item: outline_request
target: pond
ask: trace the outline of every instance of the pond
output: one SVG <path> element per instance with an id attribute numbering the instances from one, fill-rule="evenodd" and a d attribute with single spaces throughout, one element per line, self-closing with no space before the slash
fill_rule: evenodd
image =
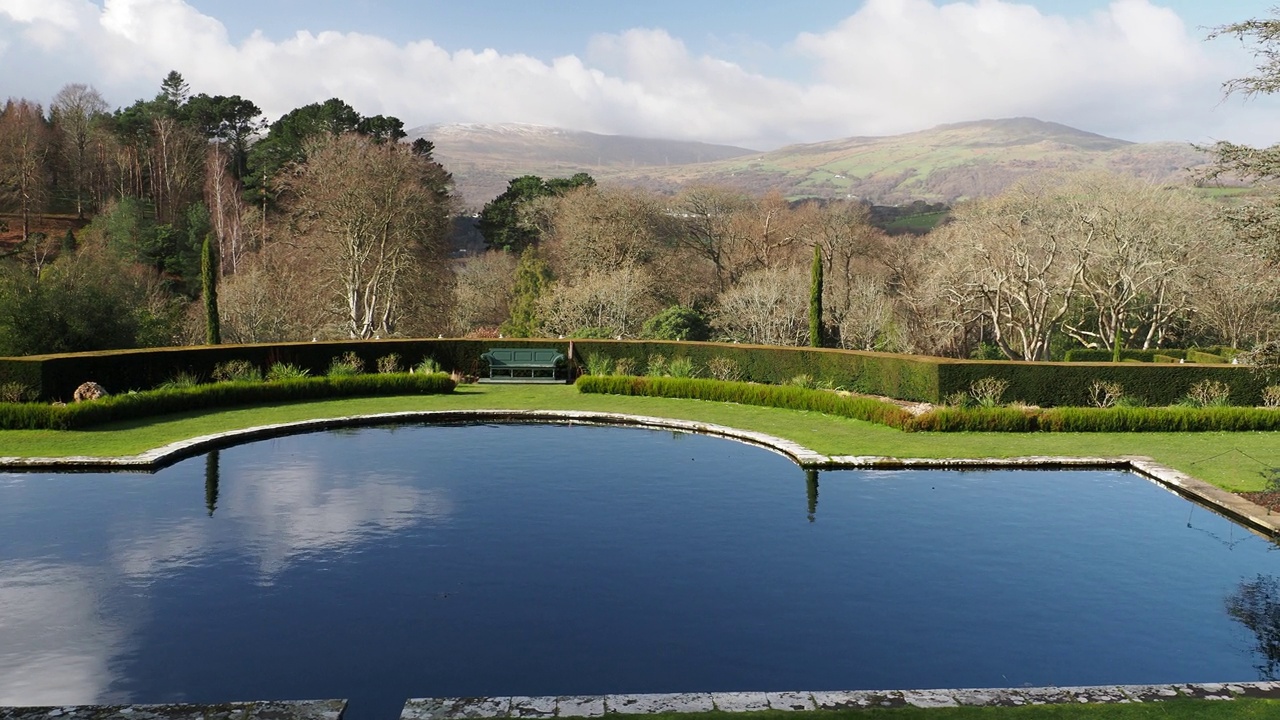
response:
<path id="1" fill-rule="evenodd" d="M 1117 684 L 1270 679 L 1280 667 L 1259 640 L 1280 631 L 1280 557 L 1274 545 L 1134 474 L 1115 471 L 838 471 L 809 474 L 775 453 L 723 439 L 630 428 L 548 425 L 410 426 L 295 435 L 228 448 L 148 474 L 0 474 L 0 705 L 351 698 L 349 718 L 394 718 L 407 697 L 767 690 L 823 690 Z"/>

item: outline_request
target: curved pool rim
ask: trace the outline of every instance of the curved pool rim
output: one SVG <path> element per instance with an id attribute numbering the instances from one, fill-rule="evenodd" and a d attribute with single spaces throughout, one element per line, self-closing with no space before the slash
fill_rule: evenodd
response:
<path id="1" fill-rule="evenodd" d="M 870 469 L 1114 469 L 1132 471 L 1270 540 L 1280 540 L 1280 518 L 1258 504 L 1143 456 L 1106 457 L 1030 456 L 1003 458 L 905 458 L 886 456 L 822 455 L 796 442 L 763 433 L 698 421 L 597 411 L 484 409 L 407 411 L 318 418 L 237 429 L 180 440 L 132 456 L 0 457 L 0 471 L 100 472 L 105 471 L 152 472 L 207 451 L 271 438 L 344 428 L 412 424 L 442 425 L 479 423 L 601 425 L 667 430 L 725 438 L 770 450 L 788 458 L 805 470 Z"/>

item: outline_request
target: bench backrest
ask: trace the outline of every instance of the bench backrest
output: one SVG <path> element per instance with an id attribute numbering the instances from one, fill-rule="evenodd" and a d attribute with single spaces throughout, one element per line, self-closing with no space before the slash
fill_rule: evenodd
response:
<path id="1" fill-rule="evenodd" d="M 565 362 L 565 356 L 554 348 L 492 348 L 481 356 L 491 364 L 489 365 L 527 367 L 531 366 L 552 367 Z"/>

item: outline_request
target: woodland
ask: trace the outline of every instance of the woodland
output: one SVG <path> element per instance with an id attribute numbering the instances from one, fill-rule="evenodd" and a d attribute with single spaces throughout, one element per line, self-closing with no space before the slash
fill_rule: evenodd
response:
<path id="1" fill-rule="evenodd" d="M 1223 172 L 1264 184 L 1277 175 L 1277 152 L 1219 143 L 1213 170 L 1170 186 L 1102 172 L 1035 175 L 995 195 L 961 202 L 927 234 L 888 234 L 873 222 L 871 207 L 859 201 L 812 200 L 700 184 L 669 192 L 598 182 L 584 172 L 567 178 L 516 177 L 478 212 L 462 208 L 428 138 L 409 141 L 399 118 L 363 115 L 339 98 L 300 107 L 268 124 L 256 104 L 242 97 L 193 94 L 180 74 L 171 71 L 154 98 L 112 111 L 94 87 L 69 83 L 46 106 L 28 99 L 9 99 L 0 120 L 0 356 L 147 346 L 432 336 L 645 338 L 832 347 L 988 359 L 1055 360 L 1074 348 L 1252 347 L 1274 339 L 1280 324 L 1276 198 L 1263 189 L 1242 198 L 1198 188 Z M 1219 30 L 1269 50 L 1274 21 L 1251 21 Z M 1258 76 L 1227 83 L 1233 93 L 1273 92 L 1274 73 L 1263 66 Z M 485 238 L 480 250 L 461 248 L 453 236 L 470 221 Z"/>

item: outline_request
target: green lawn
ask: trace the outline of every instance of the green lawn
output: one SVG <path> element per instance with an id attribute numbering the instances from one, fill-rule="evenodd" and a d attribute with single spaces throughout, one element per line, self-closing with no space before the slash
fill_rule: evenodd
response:
<path id="1" fill-rule="evenodd" d="M 556 409 L 595 410 L 696 420 L 762 432 L 792 440 L 827 455 L 879 455 L 903 457 L 1010 457 L 1032 455 L 1092 456 L 1144 455 L 1229 490 L 1242 491 L 1262 489 L 1264 468 L 1280 466 L 1280 437 L 1275 433 L 1047 433 L 1025 434 L 991 433 L 905 433 L 886 427 L 814 413 L 689 400 L 580 394 L 572 385 L 464 385 L 450 395 L 367 398 L 306 402 L 164 416 L 78 431 L 0 431 L 0 456 L 51 457 L 78 455 L 116 456 L 133 454 L 178 440 L 225 430 L 312 418 L 411 410 L 502 409 Z"/>

